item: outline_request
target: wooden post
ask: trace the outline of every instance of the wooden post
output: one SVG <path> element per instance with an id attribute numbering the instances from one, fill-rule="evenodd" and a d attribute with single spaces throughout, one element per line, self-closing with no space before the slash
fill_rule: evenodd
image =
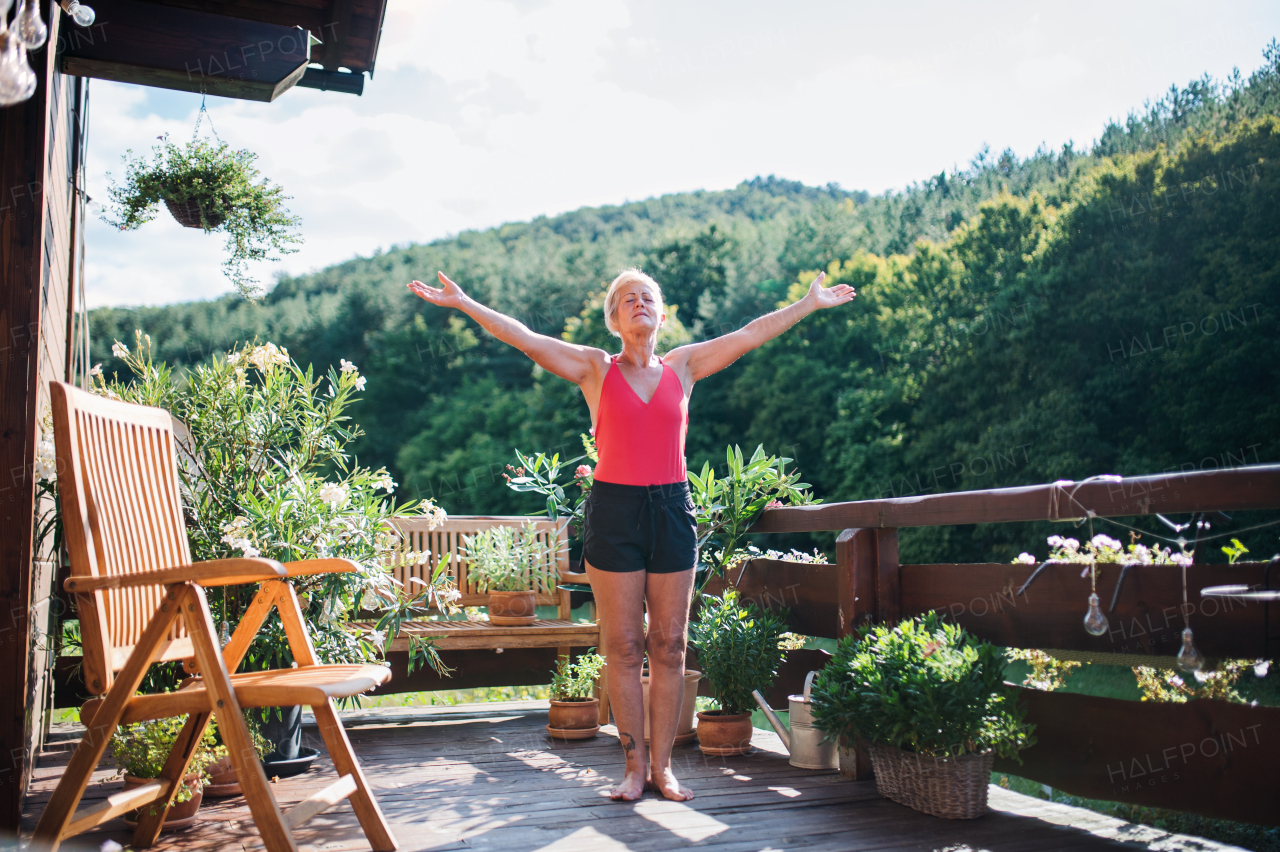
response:
<path id="1" fill-rule="evenodd" d="M 898 531 L 894 529 L 876 529 L 874 533 L 874 553 L 873 560 L 876 582 L 876 609 L 877 619 L 880 623 L 888 625 L 896 624 L 901 618 L 901 582 L 898 547 Z"/>
<path id="2" fill-rule="evenodd" d="M 52 567 L 49 554 L 34 554 L 35 479 L 33 474 L 41 403 L 47 399 L 47 380 L 62 377 L 64 318 L 67 216 L 66 129 L 70 85 L 54 68 L 60 12 L 54 12 L 46 46 L 29 57 L 37 78 L 37 89 L 29 100 L 0 110 L 0 437 L 0 584 L 0 790 L 0 833 L 18 830 L 22 802 L 42 728 L 45 695 L 44 652 L 33 657 L 32 631 L 46 632 Z M 33 567 L 44 567 L 33 584 Z"/>
<path id="3" fill-rule="evenodd" d="M 900 586 L 897 581 L 897 543 L 896 530 L 862 529 L 845 529 L 837 538 L 839 622 L 838 633 L 841 638 L 853 634 L 861 624 L 874 620 L 886 621 L 880 596 L 885 595 L 893 613 L 900 611 Z M 871 780 L 874 776 L 869 756 L 862 747 L 840 748 L 840 774 L 846 780 Z"/>

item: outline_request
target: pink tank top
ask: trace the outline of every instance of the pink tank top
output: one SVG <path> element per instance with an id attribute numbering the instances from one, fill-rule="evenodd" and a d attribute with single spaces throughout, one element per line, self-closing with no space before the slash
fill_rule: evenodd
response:
<path id="1" fill-rule="evenodd" d="M 596 480 L 618 484 L 643 486 L 668 484 L 686 481 L 685 445 L 688 415 L 687 403 L 680 380 L 674 371 L 663 362 L 663 376 L 651 400 L 646 404 L 628 383 L 617 365 L 617 356 L 613 356 L 601 390 L 595 432 L 599 460 L 593 473 Z"/>

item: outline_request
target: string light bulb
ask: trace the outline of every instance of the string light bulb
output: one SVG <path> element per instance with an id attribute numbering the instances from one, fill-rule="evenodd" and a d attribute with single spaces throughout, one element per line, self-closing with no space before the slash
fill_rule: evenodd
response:
<path id="1" fill-rule="evenodd" d="M 1099 597 L 1096 593 L 1091 593 L 1088 600 L 1089 604 L 1088 610 L 1083 622 L 1086 632 L 1094 636 L 1101 636 L 1107 632 L 1109 624 L 1108 619 L 1101 609 Z"/>
<path id="2" fill-rule="evenodd" d="M 17 35 L 28 50 L 37 50 L 45 44 L 47 37 L 47 28 L 41 17 L 39 7 L 39 0 L 20 0 L 14 24 Z"/>
<path id="3" fill-rule="evenodd" d="M 1182 633 L 1182 643 L 1176 659 L 1178 667 L 1187 673 L 1197 673 L 1204 667 L 1204 659 L 1194 644 L 1193 635 L 1191 627 L 1185 627 Z"/>
<path id="4" fill-rule="evenodd" d="M 1091 593 L 1088 599 L 1088 610 L 1083 621 L 1086 632 L 1094 636 L 1102 636 L 1108 631 L 1109 621 L 1101 609 L 1099 597 L 1096 592 L 1097 564 L 1095 560 L 1090 566 L 1091 584 Z"/>
<path id="5" fill-rule="evenodd" d="M 78 25 L 82 27 L 88 27 L 92 25 L 96 18 L 96 14 L 92 8 L 81 3 L 77 0 L 60 0 L 60 4 L 63 9 L 74 21 Z"/>

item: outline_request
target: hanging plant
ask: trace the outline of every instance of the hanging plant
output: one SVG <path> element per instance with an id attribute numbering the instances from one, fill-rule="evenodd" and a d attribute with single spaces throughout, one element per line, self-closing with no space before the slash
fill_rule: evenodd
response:
<path id="1" fill-rule="evenodd" d="M 156 217 L 158 203 L 163 201 L 176 220 L 186 227 L 200 227 L 207 233 L 219 230 L 227 235 L 227 258 L 223 265 L 224 272 L 244 298 L 255 299 L 262 293 L 257 282 L 248 275 L 248 262 L 265 259 L 280 260 L 279 255 L 298 251 L 293 245 L 303 242 L 295 229 L 301 221 L 284 207 L 285 197 L 282 188 L 261 177 L 253 164 L 258 155 L 246 150 L 232 150 L 226 143 L 195 138 L 180 147 L 165 136 L 150 157 L 134 157 L 131 150 L 124 155 L 126 170 L 124 184 L 112 183 L 109 189 L 111 204 L 103 217 L 106 222 L 123 231 L 134 230 Z"/>

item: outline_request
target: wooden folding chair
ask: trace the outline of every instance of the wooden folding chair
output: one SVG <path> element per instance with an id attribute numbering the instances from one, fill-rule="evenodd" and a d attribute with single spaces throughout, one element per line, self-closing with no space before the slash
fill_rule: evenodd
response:
<path id="1" fill-rule="evenodd" d="M 350 560 L 326 559 L 284 564 L 264 558 L 243 558 L 191 563 L 179 490 L 177 460 L 171 416 L 164 410 L 110 400 L 53 382 L 52 399 L 65 535 L 71 558 L 71 576 L 64 586 L 76 596 L 82 636 L 86 685 L 94 695 L 81 712 L 86 731 L 35 830 L 31 848 L 54 851 L 61 841 L 128 811 L 143 808 L 132 843 L 139 848 L 153 845 L 211 716 L 215 716 L 251 812 L 268 851 L 297 850 L 290 830 L 348 796 L 372 849 L 387 852 L 397 847 L 337 716 L 332 699 L 365 693 L 390 679 L 389 669 L 375 665 L 319 665 L 289 577 L 358 570 Z M 241 708 L 310 705 L 340 779 L 285 812 L 280 811 L 250 739 Z M 158 779 L 148 785 L 115 793 L 96 805 L 75 811 L 117 725 L 186 714 L 187 719 Z M 272 607 L 278 608 L 297 668 L 233 674 Z M 220 650 L 204 587 L 261 583 L 227 647 Z M 151 663 L 192 658 L 198 674 L 173 694 L 134 695 Z"/>

